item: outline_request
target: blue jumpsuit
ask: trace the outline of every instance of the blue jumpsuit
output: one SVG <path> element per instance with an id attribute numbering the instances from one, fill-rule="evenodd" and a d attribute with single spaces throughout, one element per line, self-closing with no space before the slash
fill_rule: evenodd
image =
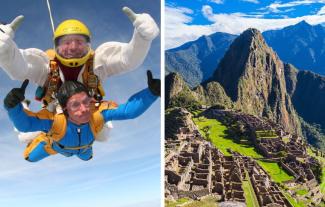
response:
<path id="1" fill-rule="evenodd" d="M 51 147 L 55 151 L 66 156 L 76 155 L 81 159 L 86 161 L 92 158 L 92 149 L 91 144 L 95 141 L 94 136 L 90 128 L 89 123 L 80 125 L 75 124 L 67 120 L 67 124 L 66 133 L 62 139 L 58 142 L 53 142 Z M 148 88 L 135 94 L 124 104 L 119 105 L 118 108 L 105 110 L 101 112 L 105 122 L 113 120 L 124 120 L 136 118 L 146 111 L 157 98 L 157 96 L 154 96 Z M 53 120 L 44 119 L 40 119 L 36 117 L 27 115 L 23 109 L 22 104 L 19 104 L 13 108 L 7 108 L 8 114 L 15 127 L 22 132 L 40 131 L 47 132 L 51 129 Z M 44 150 L 45 142 L 41 142 L 29 153 L 28 160 L 34 162 L 40 160 L 50 155 Z M 65 147 L 79 147 L 86 145 L 91 145 L 85 149 L 62 149 Z"/>

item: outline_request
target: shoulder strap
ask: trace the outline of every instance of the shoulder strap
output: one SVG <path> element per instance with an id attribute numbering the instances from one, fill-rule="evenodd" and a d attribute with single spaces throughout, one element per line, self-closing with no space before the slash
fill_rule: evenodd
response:
<path id="1" fill-rule="evenodd" d="M 96 97 L 99 95 L 101 97 L 105 96 L 105 92 L 104 92 L 103 88 L 99 79 L 95 74 L 93 70 L 94 60 L 94 52 L 93 50 L 90 57 L 87 61 L 85 65 L 85 69 L 82 75 L 83 79 L 83 82 L 87 87 L 90 90 L 91 96 Z"/>
<path id="2" fill-rule="evenodd" d="M 33 112 L 26 109 L 24 109 L 24 112 L 29 116 L 36 117 L 40 119 L 48 119 L 53 120 L 54 116 L 54 113 L 47 110 L 48 109 L 43 109 L 37 112 Z"/>
<path id="3" fill-rule="evenodd" d="M 54 60 L 55 58 L 55 50 L 53 49 L 49 49 L 45 51 L 46 55 L 48 56 L 49 60 Z"/>
<path id="4" fill-rule="evenodd" d="M 67 125 L 67 121 L 65 115 L 62 113 L 58 114 L 55 114 L 53 118 L 53 123 L 51 128 L 47 135 L 55 141 L 57 142 L 61 140 L 65 134 L 66 132 Z"/>
<path id="5" fill-rule="evenodd" d="M 95 138 L 95 140 L 98 134 L 102 129 L 105 123 L 104 119 L 101 113 L 104 110 L 117 108 L 118 106 L 115 102 L 111 101 L 102 101 L 98 107 L 94 107 L 92 110 L 92 115 L 90 121 L 90 126 Z"/>
<path id="6" fill-rule="evenodd" d="M 42 99 L 45 106 L 49 104 L 55 98 L 55 94 L 57 91 L 61 80 L 60 79 L 59 67 L 57 62 L 55 58 L 55 53 L 53 49 L 50 49 L 46 51 L 47 56 L 48 55 L 50 62 L 49 64 L 50 72 L 46 81 L 43 87 L 44 90 L 45 88 L 45 94 L 43 98 Z"/>

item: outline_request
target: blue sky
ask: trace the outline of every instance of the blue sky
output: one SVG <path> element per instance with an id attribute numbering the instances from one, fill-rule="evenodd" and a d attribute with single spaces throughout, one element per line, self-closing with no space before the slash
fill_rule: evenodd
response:
<path id="1" fill-rule="evenodd" d="M 29 163 L 24 160 L 22 154 L 25 146 L 19 142 L 11 124 L 1 103 L 0 109 L 1 133 L 0 144 L 0 206 L 18 207 L 23 206 L 34 206 L 87 207 L 91 206 L 102 207 L 106 206 L 123 207 L 135 206 L 150 207 L 160 206 L 160 99 L 144 114 L 135 120 L 114 122 L 114 128 L 108 142 L 94 144 L 94 157 L 91 161 L 83 162 L 76 158 L 66 158 L 60 155 L 53 156 L 37 163 Z M 81 20 L 87 24 L 92 33 L 92 47 L 96 48 L 99 44 L 110 41 L 128 42 L 132 36 L 133 26 L 121 10 L 126 5 L 138 13 L 146 12 L 152 15 L 160 27 L 160 0 L 126 0 L 112 1 L 94 0 L 90 1 L 82 0 L 52 0 L 51 4 L 55 26 L 64 19 L 75 18 Z M 2 0 L 0 10 L 0 21 L 9 22 L 18 15 L 24 15 L 25 19 L 16 33 L 15 41 L 20 48 L 28 48 L 33 47 L 45 50 L 52 47 L 52 32 L 45 0 L 35 0 L 31 1 L 21 0 Z M 104 85 L 108 99 L 123 103 L 134 93 L 146 87 L 146 70 L 151 69 L 155 77 L 160 76 L 160 35 L 153 42 L 149 53 L 142 66 L 136 70 L 123 75 L 108 78 Z M 0 69 L 0 99 L 2 100 L 9 90 L 13 87 L 20 86 L 21 82 L 10 80 L 4 72 Z M 26 97 L 33 100 L 36 85 L 29 84 Z M 32 108 L 37 109 L 39 104 L 34 101 Z"/>
<path id="2" fill-rule="evenodd" d="M 194 40 L 203 35 L 208 35 L 217 32 L 224 32 L 234 34 L 238 34 L 250 27 L 258 28 L 261 32 L 268 30 L 275 29 L 280 29 L 287 26 L 292 25 L 304 20 L 313 25 L 325 22 L 325 0 L 295 0 L 283 1 L 277 0 L 273 1 L 257 0 L 198 0 L 194 1 L 178 0 L 165 0 L 165 48 L 168 49 L 176 47 L 186 42 Z"/>

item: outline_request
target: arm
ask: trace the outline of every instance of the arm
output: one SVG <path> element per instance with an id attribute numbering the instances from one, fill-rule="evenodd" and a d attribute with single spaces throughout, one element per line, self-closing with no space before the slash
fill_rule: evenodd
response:
<path id="1" fill-rule="evenodd" d="M 10 119 L 13 123 L 14 125 L 19 131 L 24 132 L 43 131 L 47 132 L 50 130 L 53 121 L 48 119 L 40 119 L 34 116 L 31 116 L 26 113 L 23 109 L 23 108 L 22 104 L 18 104 L 13 108 L 9 108 L 5 107 L 8 113 Z"/>
<path id="2" fill-rule="evenodd" d="M 113 120 L 121 120 L 132 119 L 137 117 L 144 113 L 152 104 L 158 97 L 158 96 L 153 95 L 151 91 L 147 88 L 137 93 L 130 98 L 129 99 L 127 103 L 119 105 L 119 107 L 115 109 L 102 111 L 102 114 L 104 118 L 105 122 Z"/>
<path id="3" fill-rule="evenodd" d="M 18 17 L 10 24 L 4 25 L 0 25 L 0 66 L 8 75 L 11 79 L 16 80 L 23 80 L 27 78 L 39 85 L 43 85 L 46 80 L 47 75 L 49 71 L 48 67 L 49 61 L 46 55 L 43 51 L 34 48 L 23 50 L 19 50 L 17 46 L 13 40 L 14 36 L 14 32 L 22 20 L 23 17 Z"/>
<path id="4" fill-rule="evenodd" d="M 27 78 L 22 84 L 20 88 L 13 88 L 6 96 L 4 100 L 4 108 L 7 110 L 9 117 L 13 123 L 16 129 L 22 132 L 43 131 L 47 132 L 51 128 L 52 122 L 50 119 L 53 115 L 52 113 L 43 113 L 43 117 L 41 113 L 33 113 L 27 110 L 25 112 L 21 103 L 25 98 L 25 91 L 27 86 L 29 82 Z"/>
<path id="5" fill-rule="evenodd" d="M 150 15 L 144 13 L 142 14 L 136 14 L 131 10 L 127 8 L 129 10 L 124 11 L 128 16 L 131 20 L 135 28 L 132 39 L 129 43 L 109 42 L 103 44 L 98 47 L 95 52 L 94 68 L 94 72 L 98 77 L 105 78 L 117 74 L 121 74 L 132 70 L 136 68 L 141 65 L 145 58 L 149 50 L 152 41 L 159 33 L 158 27 L 155 22 Z"/>

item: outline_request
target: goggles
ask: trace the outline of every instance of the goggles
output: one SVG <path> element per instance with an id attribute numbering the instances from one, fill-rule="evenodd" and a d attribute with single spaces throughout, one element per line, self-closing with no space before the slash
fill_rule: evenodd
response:
<path id="1" fill-rule="evenodd" d="M 68 107 L 73 111 L 76 111 L 80 109 L 82 104 L 85 108 L 89 108 L 91 103 L 92 103 L 93 99 L 92 98 L 87 96 L 86 98 L 80 101 L 76 100 L 73 100 L 68 103 L 67 106 Z"/>

